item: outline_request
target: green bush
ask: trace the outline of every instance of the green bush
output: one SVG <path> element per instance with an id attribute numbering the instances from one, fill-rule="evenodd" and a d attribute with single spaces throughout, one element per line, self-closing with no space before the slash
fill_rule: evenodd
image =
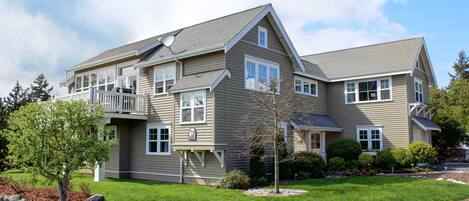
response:
<path id="1" fill-rule="evenodd" d="M 268 181 L 267 177 L 263 176 L 264 177 L 260 177 L 251 179 L 251 183 L 250 181 L 251 186 L 264 186 L 269 185 L 269 181 Z"/>
<path id="2" fill-rule="evenodd" d="M 343 158 L 339 157 L 333 157 L 329 159 L 329 162 L 327 166 L 329 171 L 336 172 L 345 170 L 345 160 Z"/>
<path id="3" fill-rule="evenodd" d="M 373 165 L 373 159 L 372 155 L 368 154 L 361 154 L 359 157 L 359 162 L 361 166 L 362 167 L 366 169 L 367 169 Z"/>
<path id="4" fill-rule="evenodd" d="M 409 146 L 409 151 L 412 157 L 412 161 L 415 163 L 431 163 L 436 162 L 437 158 L 437 152 L 433 147 L 432 145 L 419 141 L 412 143 Z"/>
<path id="5" fill-rule="evenodd" d="M 360 164 L 358 160 L 348 160 L 350 161 L 345 161 L 345 170 L 349 172 L 355 172 L 359 170 L 359 166 Z"/>
<path id="6" fill-rule="evenodd" d="M 375 163 L 378 167 L 386 169 L 390 169 L 394 166 L 394 169 L 400 169 L 407 168 L 411 167 L 411 159 L 412 159 L 409 151 L 405 149 L 401 148 L 388 148 L 378 152 Z"/>
<path id="7" fill-rule="evenodd" d="M 221 181 L 220 185 L 222 188 L 231 189 L 248 189 L 250 185 L 250 178 L 242 171 L 238 170 L 235 170 L 228 172 L 225 176 Z"/>
<path id="8" fill-rule="evenodd" d="M 291 179 L 293 178 L 292 167 L 292 163 L 290 159 L 286 160 L 280 161 L 279 166 L 279 173 L 280 179 Z"/>
<path id="9" fill-rule="evenodd" d="M 332 158 L 333 157 L 340 157 L 344 159 L 345 161 L 352 160 L 357 160 L 362 151 L 361 148 L 360 144 L 354 140 L 350 139 L 341 139 L 343 140 L 338 140 L 328 146 L 327 151 L 328 157 Z"/>
<path id="10" fill-rule="evenodd" d="M 255 178 L 264 177 L 265 175 L 265 165 L 264 161 L 256 159 L 251 159 L 249 162 L 249 175 L 251 178 Z"/>
<path id="11" fill-rule="evenodd" d="M 324 176 L 325 163 L 323 158 L 320 156 L 316 154 L 308 152 L 299 152 L 294 154 L 293 153 L 291 160 L 293 173 L 297 173 L 298 174 L 302 172 L 305 173 L 310 173 L 311 177 L 320 177 Z"/>

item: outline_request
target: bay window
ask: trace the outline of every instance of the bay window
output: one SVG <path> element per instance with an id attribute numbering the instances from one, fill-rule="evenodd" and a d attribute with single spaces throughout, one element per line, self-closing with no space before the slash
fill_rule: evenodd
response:
<path id="1" fill-rule="evenodd" d="M 378 151 L 382 149 L 382 127 L 378 126 L 358 126 L 357 129 L 357 141 L 360 143 L 362 150 L 367 151 Z"/>
<path id="2" fill-rule="evenodd" d="M 422 80 L 416 78 L 414 81 L 415 100 L 417 102 L 423 103 L 423 84 Z"/>
<path id="3" fill-rule="evenodd" d="M 170 155 L 170 144 L 171 132 L 170 134 L 171 127 L 170 125 L 160 124 L 147 124 L 146 150 L 146 154 L 149 155 Z"/>
<path id="4" fill-rule="evenodd" d="M 205 116 L 206 108 L 206 92 L 207 91 L 203 90 L 201 91 L 197 91 L 181 93 L 180 96 L 180 122 L 183 123 L 204 123 L 206 119 L 206 114 Z"/>
<path id="5" fill-rule="evenodd" d="M 245 57 L 245 88 L 248 89 L 260 91 L 264 91 L 266 92 L 271 91 L 270 86 L 270 82 L 276 82 L 275 93 L 279 93 L 280 89 L 280 80 L 279 68 L 278 64 L 268 62 L 258 59 L 250 57 Z"/>
<path id="6" fill-rule="evenodd" d="M 366 80 L 349 82 L 345 82 L 344 86 L 345 100 L 346 103 L 351 103 L 370 102 L 390 100 L 392 99 L 392 82 L 391 78 L 379 78 L 381 79 Z"/>
<path id="7" fill-rule="evenodd" d="M 160 94 L 164 94 L 168 92 L 171 87 L 175 84 L 176 72 L 176 65 L 173 63 L 168 65 L 160 67 L 155 67 L 154 72 L 154 93 L 155 95 Z"/>
<path id="8" fill-rule="evenodd" d="M 318 82 L 314 80 L 309 80 L 305 79 L 295 78 L 295 92 L 298 93 L 309 95 L 317 96 L 318 94 Z"/>

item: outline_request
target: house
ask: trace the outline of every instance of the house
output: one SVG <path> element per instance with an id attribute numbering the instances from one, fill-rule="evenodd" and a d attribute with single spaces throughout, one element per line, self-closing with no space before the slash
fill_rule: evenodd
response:
<path id="1" fill-rule="evenodd" d="M 280 122 L 284 135 L 294 146 L 294 151 L 311 151 L 326 157 L 326 146 L 337 139 L 346 138 L 357 139 L 365 151 L 372 153 L 390 146 L 405 147 L 415 139 L 431 143 L 431 133 L 440 129 L 430 121 L 432 110 L 424 104 L 428 99 L 429 87 L 436 87 L 436 82 L 423 37 L 299 57 L 272 6 L 268 4 L 163 34 L 106 51 L 67 70 L 67 78 L 62 84 L 69 88 L 69 94 L 56 98 L 64 100 L 85 100 L 103 105 L 109 118 L 108 127 L 112 134 L 107 138 L 117 138 L 119 143 L 113 150 L 109 161 L 96 170 L 97 180 L 107 177 L 210 184 L 218 182 L 226 172 L 235 169 L 248 169 L 247 142 L 238 139 L 249 137 L 245 129 L 251 125 L 243 121 L 244 115 L 249 112 L 249 94 L 254 93 L 264 93 L 260 87 L 269 80 L 281 80 L 279 96 L 287 94 L 286 89 L 291 89 L 301 102 L 303 114 L 293 115 L 290 122 Z M 168 47 L 160 41 L 174 38 L 174 42 Z"/>

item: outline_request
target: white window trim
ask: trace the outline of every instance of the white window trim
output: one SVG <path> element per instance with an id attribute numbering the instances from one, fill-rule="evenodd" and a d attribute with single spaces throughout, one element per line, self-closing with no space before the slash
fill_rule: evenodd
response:
<path id="1" fill-rule="evenodd" d="M 172 134 L 171 125 L 169 124 L 152 123 L 148 123 L 146 127 L 146 155 L 171 155 L 171 142 Z M 168 140 L 168 152 L 160 152 L 160 129 L 164 129 L 167 128 L 169 133 L 167 134 L 169 135 Z M 150 143 L 149 136 L 149 130 L 152 129 L 158 129 L 158 133 L 156 143 L 157 141 L 157 152 L 152 152 L 148 151 L 150 150 L 149 141 Z"/>
<path id="2" fill-rule="evenodd" d="M 161 66 L 155 66 L 153 70 L 153 95 L 167 95 L 168 93 L 168 91 L 166 91 L 166 81 L 170 80 L 172 79 L 168 79 L 160 80 L 158 81 L 163 81 L 163 92 L 161 93 L 156 93 L 156 82 L 157 82 L 156 78 L 157 70 L 155 69 L 162 68 L 173 68 L 175 73 L 174 78 L 173 87 L 176 83 L 177 71 L 176 67 L 176 63 L 172 63 Z"/>
<path id="3" fill-rule="evenodd" d="M 414 78 L 414 101 L 416 102 L 423 103 L 424 101 L 423 85 L 423 81 L 422 80 L 418 78 Z M 422 94 L 422 100 L 418 100 L 418 96 L 417 98 L 416 93 Z M 421 89 L 421 92 L 416 90 L 418 89 L 415 86 L 416 83 L 420 85 Z"/>
<path id="4" fill-rule="evenodd" d="M 179 121 L 181 125 L 196 124 L 201 124 L 206 123 L 207 119 L 207 95 L 206 90 L 197 90 L 199 91 L 181 92 L 179 98 L 180 104 L 180 108 L 179 113 L 180 113 L 179 117 Z M 194 119 L 194 108 L 196 108 L 194 103 L 195 99 L 194 94 L 197 92 L 203 92 L 204 94 L 204 104 L 203 106 L 204 110 L 204 114 L 203 116 L 204 120 L 202 121 L 193 121 Z M 189 93 L 191 94 L 191 106 L 189 107 L 182 107 L 182 95 Z M 190 108 L 191 110 L 191 121 L 189 122 L 182 122 L 182 111 L 183 109 L 187 109 Z M 202 106 L 197 106 L 197 108 L 201 107 Z"/>
<path id="5" fill-rule="evenodd" d="M 294 92 L 300 94 L 311 96 L 318 97 L 318 81 L 314 80 L 307 79 L 303 78 L 295 77 L 294 80 Z M 304 82 L 308 82 L 310 87 L 310 93 L 308 93 L 304 92 Z M 296 91 L 296 80 L 302 81 L 301 82 L 301 92 Z M 311 88 L 311 84 L 315 84 L 315 88 L 316 94 L 313 94 Z"/>
<path id="6" fill-rule="evenodd" d="M 280 81 L 280 69 L 279 64 L 265 60 L 250 56 L 246 55 L 245 54 L 244 69 L 244 88 L 248 90 L 250 90 L 262 92 L 267 92 L 265 91 L 260 89 L 258 85 L 259 85 L 259 64 L 261 64 L 267 66 L 268 71 L 267 72 L 267 76 L 269 79 L 270 73 L 270 68 L 276 68 L 277 72 L 277 78 L 279 79 L 278 82 Z M 247 69 L 247 62 L 250 62 L 255 64 L 255 74 L 256 72 L 255 79 L 255 89 L 249 88 L 248 88 L 246 84 L 247 80 L 247 74 L 248 76 Z M 275 94 L 280 94 L 281 88 L 281 87 L 280 83 L 277 83 L 278 85 L 277 93 Z"/>
<path id="7" fill-rule="evenodd" d="M 268 32 L 266 28 L 259 26 L 258 29 L 258 46 L 265 48 L 268 48 Z M 265 35 L 265 46 L 262 46 L 260 42 L 261 42 L 260 39 L 260 35 L 262 31 Z"/>
<path id="8" fill-rule="evenodd" d="M 393 101 L 393 92 L 392 87 L 393 89 L 392 81 L 392 77 L 379 77 L 381 78 L 376 78 L 359 80 L 344 82 L 344 103 L 347 104 L 356 104 L 367 103 L 384 102 Z M 359 82 L 365 82 L 367 81 L 376 81 L 377 83 L 377 95 L 378 99 L 377 100 L 365 101 L 359 101 Z M 381 100 L 381 80 L 386 80 L 384 79 L 388 79 L 389 81 L 390 99 Z M 349 84 L 350 83 L 354 83 L 355 87 L 355 102 L 348 102 L 347 99 L 347 84 Z"/>
<path id="9" fill-rule="evenodd" d="M 108 126 L 105 126 L 105 129 L 108 130 L 113 130 L 115 134 L 115 140 L 119 140 L 119 136 L 118 132 L 117 127 L 116 125 L 112 125 Z M 103 136 L 103 139 L 104 141 L 109 140 L 108 138 L 107 140 L 108 136 Z"/>
<path id="10" fill-rule="evenodd" d="M 279 128 L 283 129 L 283 133 L 284 141 L 286 144 L 288 137 L 288 124 L 284 122 L 280 122 L 279 124 Z"/>
<path id="11" fill-rule="evenodd" d="M 76 84 L 75 82 L 74 84 L 75 90 L 74 88 L 74 93 L 79 93 L 85 91 L 82 89 L 86 89 L 89 90 L 89 88 L 94 87 L 96 87 L 96 89 L 99 89 L 99 86 L 105 86 L 105 90 L 109 90 L 107 89 L 107 85 L 114 84 L 114 88 L 118 87 L 117 86 L 117 75 L 116 68 L 114 67 L 111 67 L 107 68 L 101 68 L 94 70 L 81 73 L 75 75 L 75 81 L 76 83 L 77 78 L 80 77 L 81 77 L 81 87 L 79 92 L 77 92 Z M 114 72 L 114 77 L 113 82 L 108 82 L 107 75 L 107 71 L 109 70 L 113 70 Z M 88 87 L 84 88 L 83 87 L 83 76 L 84 76 L 87 75 L 89 76 L 89 83 Z M 102 72 L 104 72 L 105 79 L 105 83 L 103 84 L 99 84 L 100 75 L 98 75 Z M 93 87 L 91 84 L 91 74 L 96 74 L 96 83 Z"/>
<path id="12" fill-rule="evenodd" d="M 374 152 L 378 151 L 383 150 L 383 135 L 382 126 L 380 125 L 360 125 L 356 127 L 356 139 L 360 144 L 360 136 L 359 131 L 362 130 L 367 130 L 367 135 L 368 149 L 363 151 L 366 152 Z M 379 150 L 375 150 L 371 149 L 372 147 L 372 142 L 373 140 L 371 138 L 371 130 L 379 130 L 380 134 L 379 133 L 380 139 L 380 148 Z"/>

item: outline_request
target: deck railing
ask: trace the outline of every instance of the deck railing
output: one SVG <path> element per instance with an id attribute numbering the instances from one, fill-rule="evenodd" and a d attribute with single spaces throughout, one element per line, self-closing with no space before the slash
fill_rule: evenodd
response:
<path id="1" fill-rule="evenodd" d="M 433 108 L 430 107 L 425 104 L 421 103 L 409 103 L 409 115 L 411 116 L 415 116 L 431 119 L 433 115 Z"/>
<path id="2" fill-rule="evenodd" d="M 69 101 L 82 100 L 86 100 L 92 104 L 100 104 L 105 108 L 105 112 L 112 113 L 125 113 L 132 114 L 147 115 L 146 105 L 147 103 L 147 95 L 141 95 L 126 93 L 98 90 L 92 88 L 88 91 L 80 92 L 57 97 L 55 99 Z"/>

